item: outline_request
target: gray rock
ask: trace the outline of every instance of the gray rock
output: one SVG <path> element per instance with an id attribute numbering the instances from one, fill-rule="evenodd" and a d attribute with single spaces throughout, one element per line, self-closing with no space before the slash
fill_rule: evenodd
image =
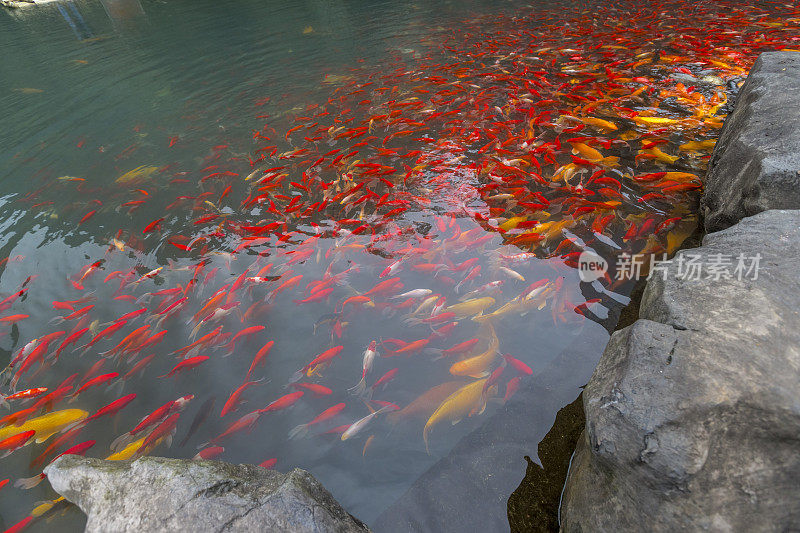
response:
<path id="1" fill-rule="evenodd" d="M 234 531 L 339 532 L 366 532 L 367 527 L 344 511 L 327 491 L 307 472 L 299 469 L 283 474 L 252 465 L 236 465 L 214 461 L 194 461 L 153 457 L 145 457 L 131 462 L 125 461 L 113 462 L 70 455 L 61 457 L 45 469 L 53 489 L 87 513 L 86 532 L 133 532 L 180 531 L 203 532 Z"/>
<path id="2" fill-rule="evenodd" d="M 800 306 L 800 211 L 770 211 L 745 219 L 734 227 L 705 236 L 702 247 L 679 252 L 664 277 L 656 276 L 647 285 L 637 323 L 615 333 L 583 394 L 587 425 L 572 462 L 562 502 L 561 521 L 563 531 L 794 531 L 800 528 Z M 718 254 L 735 256 L 762 254 L 757 279 L 683 279 L 678 276 L 678 264 L 695 254 L 705 266 Z"/>
<path id="3" fill-rule="evenodd" d="M 789 52 L 768 52 L 759 56 L 737 98 L 734 110 L 726 120 L 710 162 L 702 203 L 706 232 L 712 232 L 729 227 L 743 218 L 768 209 L 800 209 L 800 108 L 797 104 L 797 95 L 800 90 L 800 54 Z"/>

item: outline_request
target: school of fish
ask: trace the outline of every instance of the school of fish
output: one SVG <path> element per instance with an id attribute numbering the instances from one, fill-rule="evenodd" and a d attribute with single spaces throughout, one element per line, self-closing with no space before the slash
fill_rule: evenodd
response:
<path id="1" fill-rule="evenodd" d="M 21 285 L 0 290 L 0 343 L 15 339 L 0 384 L 0 464 L 34 448 L 28 478 L 0 479 L 0 491 L 31 489 L 44 479 L 41 469 L 61 454 L 75 454 L 123 460 L 190 446 L 198 459 L 225 458 L 225 446 L 248 445 L 249 433 L 262 424 L 282 428 L 279 440 L 322 439 L 357 448 L 368 466 L 372 448 L 398 430 L 415 435 L 421 451 L 441 455 L 454 423 L 481 417 L 506 402 L 538 369 L 526 352 L 507 348 L 526 326 L 577 328 L 586 320 L 603 321 L 630 287 L 610 273 L 589 288 L 579 285 L 575 271 L 580 253 L 591 250 L 612 262 L 621 254 L 672 254 L 694 230 L 702 176 L 733 98 L 760 51 L 800 49 L 800 8 L 776 1 L 762 7 L 724 2 L 623 5 L 557 12 L 532 8 L 510 15 L 474 18 L 435 34 L 426 50 L 322 80 L 329 98 L 278 112 L 265 100 L 254 103 L 260 127 L 250 147 L 214 146 L 199 169 L 189 171 L 145 162 L 104 183 L 66 175 L 20 199 L 25 208 L 51 215 L 62 187 L 80 191 L 84 199 L 57 214 L 84 229 L 91 219 L 126 217 L 139 226 L 109 235 L 104 252 L 64 279 L 44 279 L 33 273 Z M 47 331 L 27 327 L 35 311 L 24 304 L 29 291 L 50 291 L 53 284 L 63 285 L 75 296 L 53 302 Z M 16 531 L 57 514 L 60 499 L 39 504 L 9 530 Z M 222 371 L 237 373 L 241 382 L 232 390 L 216 390 L 209 380 Z M 289 468 L 276 445 L 263 451 L 262 467 Z M 157 386 L 175 391 L 170 402 L 155 404 L 139 391 Z M 28 269 L 25 256 L 4 257 L 2 269 Z M 274 370 L 275 357 L 291 362 L 291 373 Z M 82 398 L 102 398 L 104 407 L 89 410 Z M 150 206 L 162 215 L 155 219 L 140 217 Z M 223 430 L 209 431 L 213 418 L 222 418 Z"/>

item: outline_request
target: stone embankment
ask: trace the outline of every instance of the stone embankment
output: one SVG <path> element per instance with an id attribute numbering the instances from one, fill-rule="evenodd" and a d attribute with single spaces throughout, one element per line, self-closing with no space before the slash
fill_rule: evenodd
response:
<path id="1" fill-rule="evenodd" d="M 699 248 L 683 250 L 648 282 L 640 307 L 639 320 L 613 335 L 583 395 L 586 425 L 571 464 L 561 506 L 562 531 L 791 531 L 800 529 L 800 255 L 800 53 L 764 53 L 755 64 L 722 131 L 711 162 L 702 203 L 706 234 Z"/>
<path id="2" fill-rule="evenodd" d="M 52 2 L 57 0 L 0 0 L 0 7 L 15 8 L 22 8 L 35 5 Z"/>

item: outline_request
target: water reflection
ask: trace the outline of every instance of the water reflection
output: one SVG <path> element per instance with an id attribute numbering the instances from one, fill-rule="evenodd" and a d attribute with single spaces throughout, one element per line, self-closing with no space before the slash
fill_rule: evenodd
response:
<path id="1" fill-rule="evenodd" d="M 89 28 L 73 2 L 68 1 L 66 2 L 59 2 L 56 4 L 56 8 L 73 31 L 79 40 L 85 40 L 94 37 L 93 31 Z"/>
<path id="2" fill-rule="evenodd" d="M 146 20 L 146 14 L 139 0 L 100 0 L 109 17 L 116 23 L 123 26 L 128 24 L 139 23 Z"/>

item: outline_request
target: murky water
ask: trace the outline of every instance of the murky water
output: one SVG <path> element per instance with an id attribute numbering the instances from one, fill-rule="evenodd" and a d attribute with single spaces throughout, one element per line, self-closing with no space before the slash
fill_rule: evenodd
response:
<path id="1" fill-rule="evenodd" d="M 0 105 L 4 134 L 0 142 L 0 362 L 10 362 L 0 386 L 3 395 L 46 386 L 31 398 L 11 399 L 0 423 L 0 446 L 32 427 L 31 439 L 1 461 L 0 525 L 13 525 L 55 495 L 44 482 L 29 490 L 14 481 L 36 475 L 56 455 L 70 449 L 96 457 L 150 454 L 189 458 L 197 454 L 280 469 L 307 468 L 355 515 L 370 523 L 459 441 L 550 364 L 588 328 L 611 328 L 631 284 L 610 274 L 593 282 L 581 282 L 576 269 L 581 251 L 594 251 L 612 264 L 622 254 L 671 253 L 697 224 L 693 212 L 702 173 L 732 96 L 758 50 L 789 47 L 798 34 L 792 6 L 695 5 L 693 26 L 676 15 L 679 3 L 627 18 L 624 9 L 502 3 L 307 2 L 162 2 L 106 0 L 49 4 L 36 9 L 0 13 Z M 53 521 L 61 528 L 79 528 L 81 515 L 46 505 L 35 510 L 34 527 Z M 731 31 L 703 46 L 700 39 L 721 20 Z M 142 419 L 163 405 L 170 405 L 128 437 Z M 47 426 L 40 417 L 52 411 L 63 418 Z"/>

